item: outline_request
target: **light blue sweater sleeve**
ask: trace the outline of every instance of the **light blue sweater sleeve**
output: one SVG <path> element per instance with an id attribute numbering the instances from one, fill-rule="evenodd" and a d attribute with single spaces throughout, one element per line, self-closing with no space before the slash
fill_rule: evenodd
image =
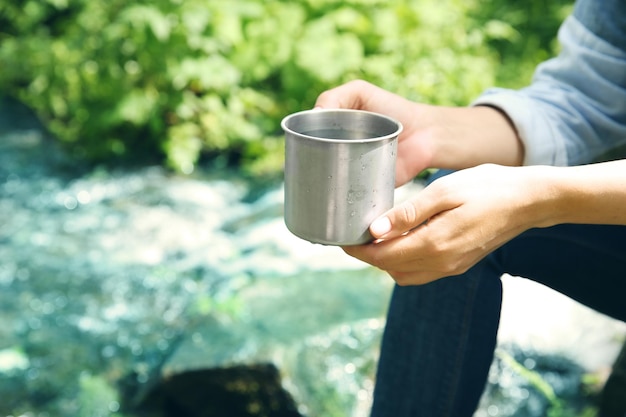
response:
<path id="1" fill-rule="evenodd" d="M 562 47 L 560 54 L 537 67 L 530 86 L 517 91 L 496 88 L 488 90 L 475 101 L 472 105 L 488 105 L 501 109 L 509 116 L 525 146 L 525 165 L 575 165 L 591 162 L 612 151 L 626 146 L 626 45 L 617 46 L 598 36 L 588 28 L 573 14 L 566 19 L 559 31 L 558 37 Z"/>

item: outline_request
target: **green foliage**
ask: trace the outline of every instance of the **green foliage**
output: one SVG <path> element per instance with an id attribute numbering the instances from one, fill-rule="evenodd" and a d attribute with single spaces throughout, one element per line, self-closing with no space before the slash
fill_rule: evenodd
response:
<path id="1" fill-rule="evenodd" d="M 572 10 L 573 0 L 556 0 L 552 1 L 538 0 L 519 2 L 512 2 L 508 0 L 488 0 L 469 12 L 474 21 L 474 26 L 482 36 L 482 40 L 496 55 L 497 74 L 496 79 L 497 84 L 512 88 L 520 88 L 530 83 L 530 76 L 537 64 L 551 57 L 557 52 L 556 33 L 558 27 L 561 23 Z"/>
<path id="2" fill-rule="evenodd" d="M 254 175 L 277 171 L 282 164 L 280 119 L 289 113 L 311 107 L 319 92 L 351 79 L 362 78 L 415 100 L 438 104 L 463 105 L 493 84 L 518 85 L 528 80 L 535 62 L 549 55 L 553 35 L 565 9 L 558 2 L 530 1 L 521 5 L 503 0 L 480 2 L 476 0 L 161 0 L 128 2 L 121 0 L 6 0 L 0 3 L 0 91 L 19 98 L 35 110 L 50 131 L 77 154 L 94 161 L 159 159 L 178 171 L 191 172 L 201 157 L 240 164 Z M 524 6 L 533 12 L 530 24 Z"/>

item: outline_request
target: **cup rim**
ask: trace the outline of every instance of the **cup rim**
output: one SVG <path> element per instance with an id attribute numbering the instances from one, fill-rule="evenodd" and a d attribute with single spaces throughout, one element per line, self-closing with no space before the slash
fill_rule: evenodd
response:
<path id="1" fill-rule="evenodd" d="M 290 114 L 283 118 L 281 122 L 281 127 L 284 132 L 295 135 L 299 137 L 322 142 L 339 143 L 363 143 L 383 141 L 385 140 L 397 138 L 401 133 L 403 129 L 402 123 L 391 117 L 380 113 L 356 109 L 344 109 L 338 108 L 328 109 L 317 108 L 313 109 L 305 110 Z M 323 138 L 309 135 L 293 130 L 287 126 L 288 122 L 292 119 L 300 116 L 315 113 L 355 113 L 371 115 L 381 119 L 384 119 L 393 124 L 397 127 L 395 131 L 389 134 L 360 139 Z"/>

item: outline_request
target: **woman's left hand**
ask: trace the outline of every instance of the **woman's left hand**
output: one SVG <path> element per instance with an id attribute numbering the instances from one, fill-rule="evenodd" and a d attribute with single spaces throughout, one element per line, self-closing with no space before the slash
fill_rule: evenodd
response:
<path id="1" fill-rule="evenodd" d="M 344 247 L 345 253 L 388 272 L 399 285 L 414 285 L 423 284 L 443 277 L 457 275 L 465 272 L 492 251 L 529 228 L 550 225 L 550 191 L 542 186 L 542 167 L 509 167 L 488 164 L 452 173 L 436 180 L 410 200 L 394 208 L 372 223 L 370 231 L 378 241 L 367 245 Z"/>

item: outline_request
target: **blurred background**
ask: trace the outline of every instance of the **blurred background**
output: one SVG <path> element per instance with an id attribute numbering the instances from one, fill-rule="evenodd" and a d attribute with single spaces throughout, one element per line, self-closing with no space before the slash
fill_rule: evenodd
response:
<path id="1" fill-rule="evenodd" d="M 282 224 L 282 182 L 283 144 L 279 121 L 287 114 L 312 107 L 319 92 L 358 77 L 414 100 L 441 105 L 467 105 L 488 86 L 519 88 L 529 83 L 535 65 L 557 52 L 556 29 L 572 8 L 572 1 L 440 0 L 150 0 L 0 0 L 0 416 L 325 416 L 366 416 L 371 399 L 377 354 L 391 282 L 385 275 L 347 257 L 338 249 L 309 244 L 290 235 Z M 501 342 L 479 416 L 591 416 L 597 405 L 598 392 L 623 341 L 624 327 L 518 279 L 505 279 L 520 301 L 505 304 Z M 400 200 L 422 186 L 419 179 L 397 191 Z M 557 309 L 560 322 L 545 321 Z"/>

